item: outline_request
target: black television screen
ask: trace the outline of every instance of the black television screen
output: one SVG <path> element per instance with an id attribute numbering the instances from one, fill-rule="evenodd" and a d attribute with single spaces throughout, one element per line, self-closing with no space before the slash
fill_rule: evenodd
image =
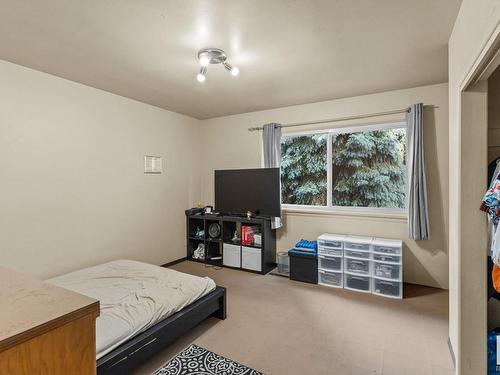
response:
<path id="1" fill-rule="evenodd" d="M 280 188 L 280 172 L 279 168 L 263 168 L 259 169 L 219 170 L 215 170 L 215 211 L 227 214 L 244 214 L 250 210 L 260 216 L 270 216 L 281 217 Z"/>

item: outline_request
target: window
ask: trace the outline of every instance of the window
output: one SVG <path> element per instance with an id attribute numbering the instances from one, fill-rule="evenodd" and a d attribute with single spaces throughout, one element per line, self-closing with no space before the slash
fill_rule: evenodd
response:
<path id="1" fill-rule="evenodd" d="M 282 160 L 281 167 L 282 201 L 285 205 L 324 207 L 353 207 L 399 209 L 405 208 L 406 175 L 406 131 L 404 123 L 367 126 L 345 129 L 334 129 L 294 134 L 286 134 L 282 137 L 281 146 Z"/>

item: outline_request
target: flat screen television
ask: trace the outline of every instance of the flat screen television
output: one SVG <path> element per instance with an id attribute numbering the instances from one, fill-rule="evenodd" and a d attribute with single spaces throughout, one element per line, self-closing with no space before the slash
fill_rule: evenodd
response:
<path id="1" fill-rule="evenodd" d="M 215 170 L 215 211 L 227 214 L 244 214 L 248 211 L 252 211 L 259 216 L 268 216 L 281 217 L 280 172 L 279 168 L 261 168 L 259 169 Z"/>

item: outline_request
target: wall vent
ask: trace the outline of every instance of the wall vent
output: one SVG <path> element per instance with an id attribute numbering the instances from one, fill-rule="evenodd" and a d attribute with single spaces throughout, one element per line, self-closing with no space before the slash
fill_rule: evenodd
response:
<path id="1" fill-rule="evenodd" d="M 158 174 L 162 173 L 162 157 L 158 156 L 144 156 L 144 173 L 153 174 Z"/>

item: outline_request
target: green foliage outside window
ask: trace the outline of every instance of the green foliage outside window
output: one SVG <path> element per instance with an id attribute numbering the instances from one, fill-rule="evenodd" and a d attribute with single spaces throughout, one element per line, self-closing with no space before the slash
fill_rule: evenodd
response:
<path id="1" fill-rule="evenodd" d="M 327 199 L 327 171 L 326 167 L 327 157 L 327 135 L 323 134 L 319 135 L 292 137 L 282 137 L 281 144 L 281 152 L 282 156 L 281 167 L 282 202 L 287 204 L 310 205 L 326 205 Z"/>
<path id="2" fill-rule="evenodd" d="M 330 136 L 332 144 L 332 171 L 331 178 L 332 206 L 403 208 L 405 203 L 406 161 L 406 134 L 404 129 L 382 130 L 334 134 Z M 328 135 L 322 133 L 316 135 L 291 137 L 283 136 L 282 141 L 282 202 L 288 204 L 327 206 L 327 147 Z"/>

